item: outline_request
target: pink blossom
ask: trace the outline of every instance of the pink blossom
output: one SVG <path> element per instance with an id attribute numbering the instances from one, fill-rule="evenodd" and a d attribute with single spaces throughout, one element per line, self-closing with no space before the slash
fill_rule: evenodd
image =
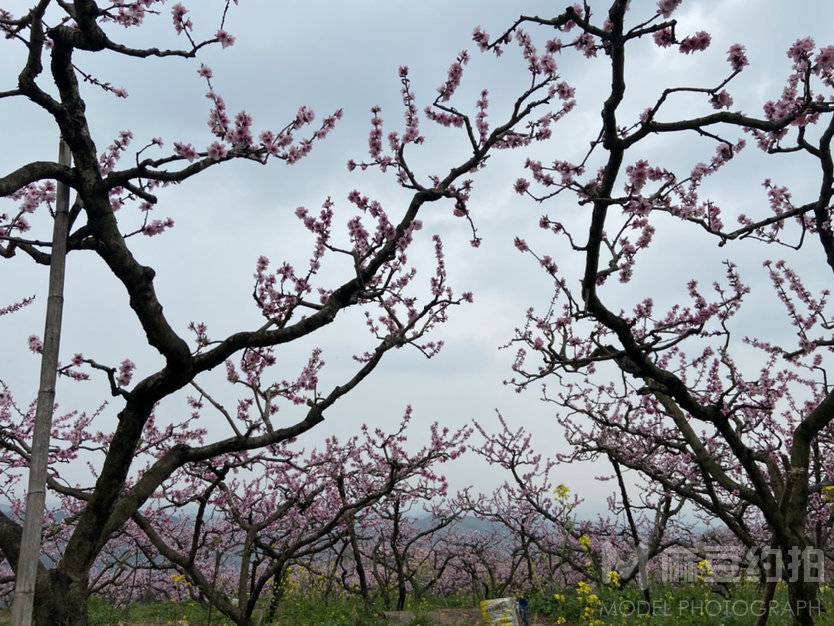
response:
<path id="1" fill-rule="evenodd" d="M 489 124 L 487 120 L 489 102 L 488 98 L 489 92 L 485 89 L 481 91 L 481 96 L 476 104 L 478 111 L 476 115 L 476 127 L 479 132 L 479 138 L 481 144 L 485 143 L 489 134 Z"/>
<path id="2" fill-rule="evenodd" d="M 560 39 L 552 39 L 547 41 L 545 45 L 546 51 L 550 54 L 555 54 L 561 51 L 562 47 L 562 43 Z"/>
<path id="3" fill-rule="evenodd" d="M 524 178 L 518 178 L 514 185 L 514 189 L 517 193 L 521 195 L 525 194 L 528 190 L 530 184 L 528 180 Z"/>
<path id="4" fill-rule="evenodd" d="M 461 127 L 464 125 L 465 121 L 464 117 L 459 114 L 451 114 L 440 111 L 436 111 L 428 107 L 424 111 L 425 115 L 431 120 L 445 127 Z"/>
<path id="5" fill-rule="evenodd" d="M 715 94 L 711 97 L 712 104 L 715 109 L 727 108 L 728 109 L 732 106 L 733 100 L 729 93 L 725 90 L 721 90 L 719 93 Z"/>
<path id="6" fill-rule="evenodd" d="M 216 38 L 224 49 L 234 45 L 235 41 L 235 37 L 223 30 L 218 30 L 215 36 Z"/>
<path id="7" fill-rule="evenodd" d="M 653 38 L 656 45 L 660 47 L 668 47 L 675 43 L 674 33 L 671 28 L 665 28 L 654 33 Z"/>
<path id="8" fill-rule="evenodd" d="M 184 158 L 190 161 L 192 161 L 198 157 L 198 154 L 192 145 L 189 142 L 188 144 L 179 142 L 174 142 L 174 148 L 175 154 L 180 157 Z"/>
<path id="9" fill-rule="evenodd" d="M 574 97 L 575 93 L 575 88 L 571 86 L 566 82 L 562 81 L 556 85 L 556 92 L 561 100 L 568 100 Z"/>
<path id="10" fill-rule="evenodd" d="M 177 3 L 172 8 L 172 15 L 173 23 L 176 33 L 179 34 L 184 31 L 188 31 L 192 29 L 193 25 L 190 19 L 186 19 L 185 17 L 188 11 L 181 3 Z"/>
<path id="11" fill-rule="evenodd" d="M 746 54 L 746 48 L 742 45 L 737 43 L 730 46 L 727 59 L 732 67 L 733 71 L 739 71 L 749 64 Z"/>
<path id="12" fill-rule="evenodd" d="M 124 387 L 130 384 L 136 365 L 129 359 L 125 359 L 120 365 L 116 381 L 119 386 Z"/>
<path id="13" fill-rule="evenodd" d="M 487 50 L 489 45 L 489 35 L 479 26 L 474 29 L 472 37 L 473 41 L 475 41 L 481 51 Z"/>
<path id="14" fill-rule="evenodd" d="M 595 57 L 597 53 L 594 37 L 588 33 L 584 33 L 574 42 L 574 46 L 587 58 Z"/>
<path id="15" fill-rule="evenodd" d="M 705 50 L 709 45 L 711 41 L 710 35 L 704 31 L 700 31 L 682 40 L 679 46 L 679 52 L 686 54 L 690 54 L 694 52 Z"/>
<path id="16" fill-rule="evenodd" d="M 369 153 L 372 159 L 379 160 L 382 155 L 382 139 L 383 131 L 382 129 L 383 121 L 379 114 L 381 110 L 379 106 L 374 106 L 371 110 L 372 114 L 371 125 L 368 142 L 369 149 Z"/>
<path id="17" fill-rule="evenodd" d="M 214 142 L 207 148 L 207 154 L 210 159 L 216 160 L 220 160 L 226 157 L 228 153 L 226 146 L 218 142 Z"/>
<path id="18" fill-rule="evenodd" d="M 24 308 L 33 302 L 36 297 L 33 296 L 23 299 L 10 305 L 5 306 L 0 308 L 0 317 L 12 313 L 16 312 Z"/>
<path id="19" fill-rule="evenodd" d="M 313 110 L 306 106 L 301 106 L 298 111 L 296 115 L 295 122 L 296 127 L 300 127 L 304 125 L 312 123 L 315 118 L 315 114 Z"/>
<path id="20" fill-rule="evenodd" d="M 821 48 L 815 60 L 816 64 L 819 69 L 824 71 L 834 69 L 834 46 L 826 46 L 828 47 Z"/>
<path id="21" fill-rule="evenodd" d="M 790 58 L 796 63 L 808 59 L 815 46 L 814 39 L 807 37 L 795 41 L 793 45 L 788 49 L 787 56 Z"/>
<path id="22" fill-rule="evenodd" d="M 674 11 L 678 8 L 682 1 L 683 0 L 659 0 L 657 4 L 658 4 L 658 11 L 661 16 L 667 18 L 671 16 Z"/>
<path id="23" fill-rule="evenodd" d="M 463 73 L 463 67 L 469 62 L 469 55 L 465 50 L 460 52 L 455 62 L 449 68 L 446 82 L 438 88 L 439 96 L 441 101 L 448 101 L 452 96 L 460 84 Z"/>
<path id="24" fill-rule="evenodd" d="M 31 335 L 28 339 L 28 345 L 31 352 L 39 354 L 43 352 L 43 344 L 40 338 L 35 335 Z"/>
<path id="25" fill-rule="evenodd" d="M 154 220 L 148 223 L 142 230 L 143 234 L 150 237 L 158 235 L 171 228 L 174 226 L 174 220 L 171 218 L 166 218 L 163 220 Z"/>

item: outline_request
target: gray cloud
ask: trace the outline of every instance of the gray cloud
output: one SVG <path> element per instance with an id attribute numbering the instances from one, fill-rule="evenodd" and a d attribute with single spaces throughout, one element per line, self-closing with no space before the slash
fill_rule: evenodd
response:
<path id="1" fill-rule="evenodd" d="M 252 271 L 258 254 L 302 263 L 309 255 L 309 239 L 291 212 L 298 206 L 318 207 L 328 194 L 337 200 L 339 224 L 351 215 L 344 197 L 354 187 L 379 200 L 396 216 L 407 196 L 379 174 L 348 174 L 344 161 L 366 152 L 368 108 L 379 103 L 390 126 L 399 127 L 401 117 L 396 66 L 410 65 L 418 97 L 428 102 L 457 51 L 470 47 L 471 28 L 479 23 L 493 35 L 508 26 L 519 12 L 548 15 L 552 2 L 509 3 L 490 0 L 450 2 L 247 2 L 232 11 L 228 28 L 239 40 L 228 51 L 209 50 L 202 60 L 215 69 L 217 88 L 233 112 L 246 107 L 258 126 L 282 126 L 303 103 L 314 107 L 320 116 L 344 106 L 346 117 L 310 158 L 293 167 L 231 164 L 164 193 L 156 214 L 175 218 L 177 227 L 160 238 L 133 240 L 137 256 L 158 269 L 157 287 L 174 327 L 183 331 L 190 320 L 206 321 L 213 337 L 259 324 L 250 296 Z M 579 226 L 587 219 L 587 209 L 572 205 L 566 197 L 542 207 L 516 196 L 510 188 L 528 153 L 544 159 L 579 159 L 597 130 L 599 101 L 608 83 L 604 58 L 585 64 L 569 55 L 561 66 L 565 79 L 576 85 L 580 107 L 559 125 L 552 141 L 529 151 L 496 155 L 479 179 L 472 207 L 485 244 L 478 251 L 468 247 L 465 223 L 452 217 L 448 205 L 429 208 L 424 234 L 438 232 L 445 238 L 452 284 L 476 292 L 476 304 L 458 309 L 441 333 L 449 348 L 431 363 L 415 352 L 397 353 L 359 390 L 329 414 L 327 421 L 304 439 L 310 446 L 332 433 L 347 436 L 363 421 L 376 425 L 392 424 L 408 402 L 415 407 L 415 432 L 435 420 L 458 426 L 476 418 L 486 425 L 497 425 L 493 410 L 498 407 L 511 423 L 535 431 L 543 453 L 563 446 L 551 412 L 534 390 L 518 395 L 500 382 L 508 376 L 512 354 L 496 349 L 509 338 L 529 305 L 546 306 L 551 292 L 548 279 L 512 247 L 512 236 L 521 234 L 542 250 L 553 250 L 562 269 L 576 279 L 578 263 L 535 227 L 542 211 Z M 688 1 L 680 16 L 683 29 L 707 28 L 714 37 L 708 52 L 691 57 L 656 50 L 648 41 L 630 57 L 625 112 L 636 118 L 666 84 L 711 84 L 726 73 L 725 49 L 736 40 L 748 46 L 752 64 L 731 90 L 739 108 L 758 110 L 764 98 L 777 96 L 789 67 L 783 51 L 795 38 L 808 34 L 825 44 L 834 5 L 823 0 L 805 2 L 802 9 L 766 0 Z M 195 74 L 196 62 L 158 61 L 138 62 L 99 55 L 80 57 L 80 66 L 131 92 L 126 102 L 86 87 L 95 140 L 102 149 L 120 129 L 132 129 L 139 145 L 154 136 L 207 144 L 205 87 Z M 144 373 L 159 365 L 159 358 L 147 349 L 119 285 L 91 255 L 72 253 L 68 269 L 64 361 L 77 351 L 111 363 L 130 356 Z M 666 305 L 677 300 L 692 275 L 708 282 L 721 274 L 720 255 L 712 255 L 714 242 L 676 223 L 658 231 L 657 244 L 640 262 L 634 284 L 609 290 L 627 308 L 643 293 Z M 35 293 L 42 297 L 29 310 L 0 320 L 4 354 L 0 375 L 23 401 L 35 395 L 38 361 L 26 351 L 25 336 L 41 333 L 46 271 L 18 258 L 0 264 L 1 304 Z M 752 147 L 710 183 L 711 194 L 733 214 L 763 212 L 767 199 L 757 184 L 769 175 L 792 187 L 798 199 L 818 184 L 795 159 L 765 159 Z M 55 129 L 46 117 L 24 103 L 3 101 L 1 172 L 30 160 L 55 158 Z M 527 79 L 516 49 L 499 60 L 475 54 L 458 96 L 461 103 L 473 105 L 482 86 L 491 89 L 491 119 L 497 120 Z M 315 339 L 329 364 L 324 381 L 335 384 L 351 371 L 351 356 L 370 344 L 360 320 L 349 315 Z M 428 142 L 411 159 L 423 173 L 443 172 L 466 149 L 459 132 L 427 128 Z M 649 143 L 645 157 L 683 168 L 712 156 L 712 146 L 695 138 L 684 149 L 663 137 Z M 57 393 L 62 407 L 84 408 L 96 406 L 106 390 L 100 383 L 63 383 Z M 487 488 L 499 479 L 470 457 L 448 471 L 455 487 L 472 482 Z M 563 468 L 558 479 L 592 495 L 606 493 L 607 486 L 594 486 L 588 468 Z M 749 283 L 764 285 L 760 251 L 751 245 L 740 252 L 742 272 Z M 214 32 L 216 3 L 194 2 L 194 20 L 198 31 Z M 280 351 L 281 375 L 294 373 L 313 343 Z M 0 58 L 1 90 L 13 83 L 21 58 L 18 50 Z M 708 103 L 683 99 L 669 107 L 668 116 L 708 110 Z M 784 254 L 813 277 L 816 251 L 793 254 Z M 142 33 L 175 43 L 166 17 Z M 417 264 L 431 259 L 427 236 L 412 255 Z M 187 411 L 179 400 L 160 409 L 172 418 Z M 765 329 L 753 312 L 741 314 L 745 327 Z M 229 400 L 218 375 L 206 378 Z M 223 427 L 207 418 L 214 433 Z M 43 220 L 35 227 L 48 234 Z"/>

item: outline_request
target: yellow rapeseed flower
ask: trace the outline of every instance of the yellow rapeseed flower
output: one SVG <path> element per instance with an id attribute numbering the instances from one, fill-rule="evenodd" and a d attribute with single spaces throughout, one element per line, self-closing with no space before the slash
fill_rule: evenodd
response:
<path id="1" fill-rule="evenodd" d="M 608 577 L 609 583 L 613 588 L 619 589 L 621 585 L 621 578 L 620 574 L 615 570 L 610 571 Z"/>
<path id="2" fill-rule="evenodd" d="M 697 567 L 698 571 L 698 575 L 700 579 L 711 577 L 713 576 L 713 570 L 709 561 L 707 560 L 703 560 L 698 563 Z"/>
<path id="3" fill-rule="evenodd" d="M 584 551 L 589 552 L 591 548 L 592 544 L 592 539 L 586 534 L 582 534 L 579 539 L 579 543 Z"/>

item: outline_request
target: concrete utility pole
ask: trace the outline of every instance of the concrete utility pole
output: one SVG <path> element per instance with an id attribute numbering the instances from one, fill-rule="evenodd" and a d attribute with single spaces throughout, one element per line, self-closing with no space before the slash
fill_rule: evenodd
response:
<path id="1" fill-rule="evenodd" d="M 62 322 L 66 250 L 69 222 L 69 187 L 58 181 L 55 210 L 45 325 L 38 396 L 31 452 L 26 501 L 26 511 L 16 572 L 16 580 L 11 619 L 12 626 L 32 626 L 33 607 L 42 536 L 42 520 L 44 512 L 49 450 L 53 414 Z M 70 167 L 72 158 L 69 146 L 61 139 L 59 143 L 59 163 Z"/>

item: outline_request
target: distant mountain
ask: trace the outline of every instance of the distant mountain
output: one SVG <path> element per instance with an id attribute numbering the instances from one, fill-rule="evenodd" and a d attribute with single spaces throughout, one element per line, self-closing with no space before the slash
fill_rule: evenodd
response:
<path id="1" fill-rule="evenodd" d="M 488 532 L 497 530 L 501 531 L 503 527 L 495 522 L 485 520 L 472 516 L 468 516 L 452 524 L 452 528 L 468 531 L 477 531 Z M 434 520 L 433 516 L 427 515 L 417 517 L 416 521 L 418 528 L 423 529 L 428 528 Z"/>

